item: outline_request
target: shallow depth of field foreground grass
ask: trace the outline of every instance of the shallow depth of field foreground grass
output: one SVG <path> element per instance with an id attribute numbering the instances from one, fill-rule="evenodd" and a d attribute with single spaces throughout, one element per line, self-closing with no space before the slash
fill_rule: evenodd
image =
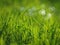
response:
<path id="1" fill-rule="evenodd" d="M 16 1 L 9 0 L 5 0 L 7 1 L 2 0 L 1 2 L 0 0 L 0 45 L 60 45 L 60 22 L 59 24 L 60 20 L 59 16 L 60 18 L 60 13 L 58 12 L 60 12 L 58 7 L 60 6 L 58 6 L 59 2 L 58 5 L 56 1 L 55 0 L 56 3 L 52 3 L 46 0 L 47 1 L 42 0 L 44 1 L 40 0 L 42 1 L 40 3 L 39 0 L 34 0 L 36 1 L 28 0 L 30 1 L 26 0 L 14 0 Z"/>

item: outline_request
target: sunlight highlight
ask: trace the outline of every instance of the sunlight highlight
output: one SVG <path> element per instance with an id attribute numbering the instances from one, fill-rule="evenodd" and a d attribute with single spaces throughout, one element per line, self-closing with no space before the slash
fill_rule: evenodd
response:
<path id="1" fill-rule="evenodd" d="M 43 9 L 39 11 L 39 14 L 43 15 L 47 14 L 46 13 L 45 9 Z"/>

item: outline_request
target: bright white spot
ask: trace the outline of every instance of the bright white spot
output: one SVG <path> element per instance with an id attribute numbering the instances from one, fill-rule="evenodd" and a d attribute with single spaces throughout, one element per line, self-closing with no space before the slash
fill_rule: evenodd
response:
<path id="1" fill-rule="evenodd" d="M 51 13 L 46 14 L 49 16 L 46 18 L 50 18 L 51 17 Z"/>
<path id="2" fill-rule="evenodd" d="M 39 14 L 45 15 L 46 13 L 47 12 L 43 9 L 39 11 Z"/>
<path id="3" fill-rule="evenodd" d="M 48 13 L 46 18 L 44 19 L 46 20 L 51 18 L 52 14 L 50 13 Z"/>

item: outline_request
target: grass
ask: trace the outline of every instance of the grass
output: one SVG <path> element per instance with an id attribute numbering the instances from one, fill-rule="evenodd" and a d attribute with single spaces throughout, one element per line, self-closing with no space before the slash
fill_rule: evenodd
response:
<path id="1" fill-rule="evenodd" d="M 20 7 L 18 6 L 14 7 L 16 6 L 8 6 L 0 8 L 1 9 L 0 12 L 0 45 L 60 45 L 60 25 L 53 19 L 53 15 L 52 17 L 48 19 L 47 17 L 47 13 L 46 15 L 43 15 L 38 13 L 39 9 L 37 6 L 37 11 L 35 11 L 29 10 L 31 11 L 33 12 L 28 13 L 30 12 L 28 11 L 30 8 L 29 6 L 28 9 L 24 10 L 26 9 L 22 9 L 22 11 L 20 11 Z M 48 10 L 47 8 L 46 12 Z"/>

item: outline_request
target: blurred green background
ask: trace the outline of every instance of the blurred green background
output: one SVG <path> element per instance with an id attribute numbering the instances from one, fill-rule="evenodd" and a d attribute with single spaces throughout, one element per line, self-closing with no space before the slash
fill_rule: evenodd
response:
<path id="1" fill-rule="evenodd" d="M 0 0 L 0 45 L 60 45 L 60 0 Z"/>

